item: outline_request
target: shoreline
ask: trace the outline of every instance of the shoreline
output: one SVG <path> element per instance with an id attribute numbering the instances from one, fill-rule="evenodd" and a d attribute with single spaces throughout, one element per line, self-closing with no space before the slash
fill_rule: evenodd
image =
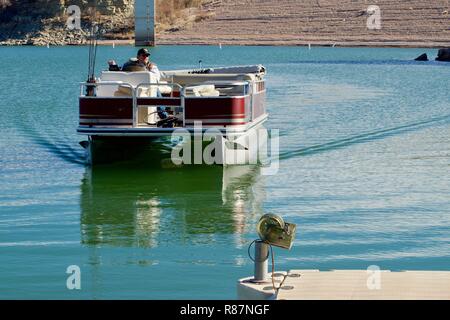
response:
<path id="1" fill-rule="evenodd" d="M 414 48 L 433 49 L 446 48 L 450 47 L 450 43 L 446 41 L 435 41 L 431 42 L 421 41 L 335 41 L 337 42 L 318 40 L 304 41 L 287 41 L 283 40 L 279 41 L 226 41 L 201 41 L 179 41 L 161 40 L 156 42 L 155 46 L 221 46 L 259 46 L 302 47 L 311 45 L 311 47 L 336 47 L 375 48 Z M 134 39 L 128 40 L 124 40 L 98 40 L 98 45 L 103 46 L 135 46 Z M 0 47 L 20 47 L 22 46 L 47 47 L 42 45 L 24 44 L 0 44 Z M 63 45 L 48 45 L 52 47 L 79 46 L 87 46 L 89 43 L 77 44 L 68 43 Z"/>

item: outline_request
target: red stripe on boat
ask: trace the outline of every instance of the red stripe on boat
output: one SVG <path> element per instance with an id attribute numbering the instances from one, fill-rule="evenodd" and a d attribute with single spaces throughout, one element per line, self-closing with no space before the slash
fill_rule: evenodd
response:
<path id="1" fill-rule="evenodd" d="M 180 92 L 178 91 L 174 91 L 171 93 L 163 93 L 162 96 L 165 97 L 180 97 Z"/>
<path id="2" fill-rule="evenodd" d="M 185 100 L 185 119 L 206 119 L 214 117 L 215 118 L 222 118 L 221 115 L 229 115 L 223 119 L 231 119 L 236 115 L 240 115 L 245 114 L 245 106 L 246 98 L 187 98 Z"/>
<path id="3" fill-rule="evenodd" d="M 104 117 L 112 118 L 117 119 L 132 119 L 133 102 L 131 98 L 122 99 L 106 98 L 80 98 L 79 103 L 79 109 L 80 113 L 86 117 L 90 115 L 98 115 L 99 118 Z"/>

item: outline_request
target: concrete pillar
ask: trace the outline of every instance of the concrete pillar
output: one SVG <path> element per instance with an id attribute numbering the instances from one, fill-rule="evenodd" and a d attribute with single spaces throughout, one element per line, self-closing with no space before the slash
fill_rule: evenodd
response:
<path id="1" fill-rule="evenodd" d="M 135 46 L 155 46 L 155 0 L 135 0 L 135 6 L 134 4 L 135 12 Z"/>

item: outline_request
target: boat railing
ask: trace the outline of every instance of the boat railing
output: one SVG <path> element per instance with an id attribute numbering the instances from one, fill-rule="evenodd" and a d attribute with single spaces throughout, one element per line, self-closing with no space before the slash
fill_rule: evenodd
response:
<path id="1" fill-rule="evenodd" d="M 178 89 L 178 92 L 184 92 L 186 96 L 186 89 L 191 89 L 198 86 L 210 85 L 214 85 L 216 89 L 220 91 L 220 97 L 233 96 L 246 96 L 255 93 L 260 90 L 254 90 L 254 86 L 258 89 L 260 85 L 264 84 L 265 80 L 247 81 L 222 81 L 212 80 L 196 83 L 190 83 L 183 86 L 177 83 L 172 82 L 166 83 L 140 83 L 136 85 L 121 81 L 104 81 L 93 83 L 86 82 L 80 83 L 80 95 L 84 97 L 131 97 L 136 98 L 140 88 L 147 87 L 169 87 L 172 89 L 170 98 L 173 98 L 174 89 Z M 116 95 L 116 90 L 119 88 L 126 88 L 131 90 L 128 94 Z M 200 96 L 204 98 L 209 96 Z M 105 87 L 109 87 L 109 89 L 103 88 Z"/>
<path id="2" fill-rule="evenodd" d="M 157 106 L 165 106 L 176 107 L 180 108 L 180 110 L 183 116 L 182 122 L 184 128 L 185 122 L 185 88 L 178 84 L 174 83 L 141 83 L 134 89 L 133 102 L 133 126 L 136 127 L 138 123 L 138 113 L 140 107 Z M 162 88 L 166 87 L 170 87 L 170 97 L 163 96 L 159 90 L 157 90 L 149 96 L 140 96 L 137 94 L 141 88 L 148 88 L 151 92 L 153 88 L 158 89 L 158 87 Z M 174 89 L 177 89 L 179 93 L 179 96 L 173 96 Z"/>
<path id="3" fill-rule="evenodd" d="M 237 98 L 247 97 L 251 100 L 246 105 L 246 114 L 253 115 L 253 93 L 258 92 L 259 85 L 264 83 L 264 80 L 249 81 L 245 80 L 236 80 L 232 81 L 226 80 L 212 80 L 199 83 L 190 83 L 183 86 L 177 83 L 140 83 L 136 85 L 122 81 L 101 81 L 93 83 L 85 82 L 81 83 L 80 94 L 82 98 L 130 99 L 132 99 L 132 103 L 133 127 L 137 127 L 139 123 L 138 117 L 140 108 L 149 107 L 169 106 L 174 108 L 178 108 L 178 112 L 183 115 L 182 123 L 184 128 L 186 119 L 185 108 L 185 99 L 187 98 Z M 191 95 L 191 91 L 194 86 L 214 85 L 214 88 L 218 91 L 218 95 Z"/>

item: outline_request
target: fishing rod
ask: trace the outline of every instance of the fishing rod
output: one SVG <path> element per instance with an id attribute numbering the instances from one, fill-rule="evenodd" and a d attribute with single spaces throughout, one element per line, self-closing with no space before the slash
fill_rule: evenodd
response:
<path id="1" fill-rule="evenodd" d="M 89 46 L 89 59 L 88 76 L 88 80 L 92 80 L 95 79 L 95 70 L 97 51 L 98 43 L 96 30 L 97 28 L 96 26 L 92 26 L 91 31 Z"/>
<path id="2" fill-rule="evenodd" d="M 89 55 L 88 68 L 88 72 L 87 83 L 96 83 L 95 74 L 95 70 L 97 51 L 98 43 L 97 39 L 98 35 L 98 28 L 96 24 L 96 4 L 92 15 L 91 16 L 91 27 L 89 37 Z M 95 85 L 88 85 L 86 95 L 89 96 L 95 96 Z"/>
<path id="3" fill-rule="evenodd" d="M 91 79 L 92 72 L 91 72 L 93 53 L 92 55 L 93 49 L 93 27 L 91 26 L 90 32 L 88 36 L 89 51 L 88 70 L 87 81 L 90 81 Z"/>

